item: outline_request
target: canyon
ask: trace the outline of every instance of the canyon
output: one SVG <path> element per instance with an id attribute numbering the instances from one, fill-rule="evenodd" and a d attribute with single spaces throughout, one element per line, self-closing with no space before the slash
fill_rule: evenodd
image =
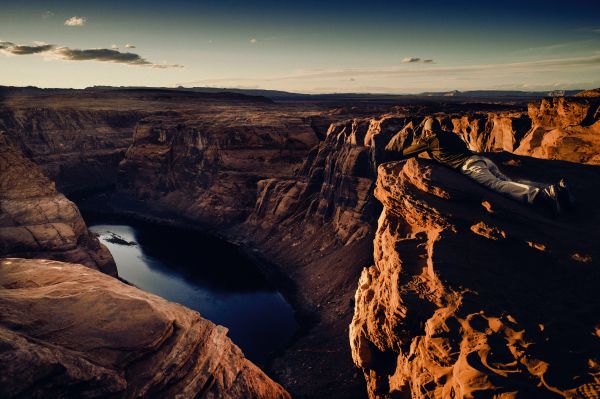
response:
<path id="1" fill-rule="evenodd" d="M 294 397 L 503 397 L 595 397 L 599 391 L 598 300 L 593 294 L 597 282 L 597 212 L 594 201 L 599 171 L 600 98 L 592 95 L 540 99 L 534 102 L 415 101 L 411 103 L 274 102 L 264 97 L 222 93 L 192 93 L 162 90 L 117 90 L 113 91 L 5 96 L 0 111 L 2 137 L 2 202 L 3 256 L 50 259 L 83 264 L 115 276 L 110 257 L 86 228 L 76 207 L 62 195 L 99 194 L 92 207 L 162 223 L 190 225 L 235 243 L 247 252 L 293 304 L 303 327 L 296 339 L 270 361 L 264 370 Z M 376 170 L 369 159 L 372 142 L 407 141 L 426 115 L 438 118 L 443 126 L 461 136 L 473 151 L 503 152 L 491 155 L 508 174 L 544 181 L 567 177 L 577 196 L 577 210 L 556 222 L 487 191 L 448 169 L 422 159 L 388 163 Z M 247 387 L 262 397 L 288 395 L 259 370 L 248 366 Z M 229 348 L 232 354 L 220 367 L 229 375 L 214 386 L 226 390 L 231 376 L 245 361 L 239 352 Z M 106 282 L 114 294 L 134 288 Z M 32 261 L 18 260 L 23 264 L 44 275 Z M 234 347 L 224 336 L 218 344 Z M 193 317 L 178 307 L 184 320 Z"/>

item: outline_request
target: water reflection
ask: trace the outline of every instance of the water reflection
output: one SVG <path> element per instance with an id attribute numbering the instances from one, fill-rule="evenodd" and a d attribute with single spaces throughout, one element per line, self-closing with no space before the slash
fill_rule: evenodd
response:
<path id="1" fill-rule="evenodd" d="M 94 220 L 88 222 L 92 231 L 98 234 L 100 239 L 110 250 L 116 262 L 120 276 L 140 288 L 198 311 L 203 317 L 229 328 L 229 336 L 244 352 L 247 358 L 259 364 L 264 362 L 269 353 L 283 346 L 297 330 L 292 308 L 277 291 L 273 289 L 254 264 L 242 255 L 234 245 L 206 235 L 191 231 L 142 223 Z"/>

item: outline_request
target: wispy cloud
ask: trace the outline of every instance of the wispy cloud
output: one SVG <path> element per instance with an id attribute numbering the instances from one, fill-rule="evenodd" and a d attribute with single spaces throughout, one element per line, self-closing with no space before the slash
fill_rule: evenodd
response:
<path id="1" fill-rule="evenodd" d="M 130 49 L 136 48 L 136 46 L 132 44 L 128 43 L 126 45 L 125 43 L 125 48 Z"/>
<path id="2" fill-rule="evenodd" d="M 279 77 L 274 79 L 286 80 L 291 79 L 338 78 L 358 77 L 381 76 L 385 77 L 404 76 L 425 76 L 446 73 L 473 73 L 491 71 L 515 72 L 532 71 L 540 71 L 560 70 L 563 68 L 593 66 L 594 67 L 600 67 L 600 54 L 596 54 L 591 56 L 553 59 L 536 60 L 532 61 L 508 63 L 480 64 L 449 66 L 433 66 L 425 68 L 413 69 L 407 69 L 399 67 L 363 68 L 359 68 L 318 71 L 301 71 L 299 74 Z"/>
<path id="3" fill-rule="evenodd" d="M 600 34 L 600 26 L 586 26 L 588 27 L 584 27 L 576 29 L 576 31 L 583 32 L 598 34 Z"/>
<path id="4" fill-rule="evenodd" d="M 561 81 L 559 86 L 554 85 L 563 75 L 579 76 L 581 80 L 600 71 L 600 52 L 586 57 L 553 58 L 522 62 L 460 65 L 441 65 L 433 63 L 426 63 L 419 68 L 409 68 L 405 65 L 382 67 L 356 68 L 319 70 L 300 70 L 293 74 L 276 76 L 260 79 L 243 76 L 224 78 L 215 78 L 183 83 L 186 86 L 212 85 L 222 87 L 230 87 L 251 84 L 256 84 L 264 88 L 276 88 L 308 92 L 310 87 L 315 87 L 313 92 L 340 91 L 362 91 L 400 93 L 439 90 L 491 88 L 496 85 L 505 85 L 513 89 L 519 89 L 526 84 L 547 88 L 564 87 L 587 87 L 578 81 Z"/>
<path id="5" fill-rule="evenodd" d="M 84 26 L 87 20 L 85 17 L 81 17 L 73 16 L 65 21 L 64 24 L 64 25 L 69 26 Z"/>
<path id="6" fill-rule="evenodd" d="M 51 18 L 55 15 L 52 11 L 48 10 L 43 13 L 42 14 L 42 19 L 47 19 Z"/>
<path id="7" fill-rule="evenodd" d="M 38 44 L 31 46 L 21 45 L 17 45 L 11 42 L 0 41 L 0 52 L 11 55 L 23 55 L 38 54 L 50 51 L 55 47 L 50 44 Z"/>
<path id="8" fill-rule="evenodd" d="M 143 66 L 162 69 L 171 68 L 183 68 L 183 66 L 178 64 L 158 64 L 149 61 L 137 54 L 129 52 L 121 52 L 116 49 L 75 49 L 68 47 L 38 42 L 34 45 L 19 45 L 6 41 L 0 41 L 0 53 L 7 55 L 31 55 L 35 54 L 68 61 L 94 61 L 125 64 L 135 66 Z"/>
<path id="9" fill-rule="evenodd" d="M 114 44 L 112 44 L 111 47 L 111 49 L 115 49 L 115 50 L 119 49 L 118 45 Z"/>
<path id="10" fill-rule="evenodd" d="M 405 64 L 410 63 L 425 63 L 427 64 L 434 63 L 433 59 L 422 59 L 418 57 L 406 57 L 401 60 L 401 63 Z"/>

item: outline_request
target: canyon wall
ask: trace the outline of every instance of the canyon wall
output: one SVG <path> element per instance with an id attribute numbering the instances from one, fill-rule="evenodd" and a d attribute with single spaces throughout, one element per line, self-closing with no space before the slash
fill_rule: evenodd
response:
<path id="1" fill-rule="evenodd" d="M 482 152 L 504 151 L 546 159 L 552 159 L 596 165 L 600 164 L 600 159 L 597 150 L 600 146 L 600 99 L 593 90 L 588 95 L 579 97 L 561 97 L 547 98 L 529 104 L 527 113 L 517 112 L 496 112 L 484 114 L 471 113 L 464 115 L 451 116 L 439 118 L 443 125 L 460 135 L 473 151 Z"/>
<path id="2" fill-rule="evenodd" d="M 443 261 L 451 256 L 470 259 L 456 268 L 475 278 L 482 272 L 481 282 L 503 278 L 513 296 L 536 280 L 536 270 L 522 265 L 547 265 L 563 279 L 575 278 L 575 288 L 589 289 L 562 266 L 566 261 L 573 270 L 588 267 L 597 257 L 584 231 L 592 228 L 596 215 L 589 201 L 583 208 L 593 213 L 588 225 L 579 212 L 573 231 L 565 221 L 559 228 L 517 204 L 493 196 L 448 170 L 416 161 L 380 169 L 377 199 L 373 195 L 376 174 L 370 163 L 369 148 L 374 140 L 381 146 L 392 140 L 406 140 L 428 112 L 411 113 L 399 108 L 393 114 L 367 117 L 355 110 L 357 116 L 300 110 L 272 104 L 207 107 L 191 104 L 189 109 L 154 109 L 135 125 L 132 142 L 118 168 L 118 189 L 112 200 L 115 209 L 132 210 L 142 215 L 184 219 L 236 241 L 261 261 L 264 271 L 279 283 L 306 321 L 307 330 L 270 364 L 270 371 L 293 394 L 309 396 L 356 397 L 364 396 L 363 381 L 352 366 L 352 357 L 365 374 L 370 395 L 441 395 L 499 392 L 509 398 L 512 393 L 500 391 L 497 374 L 516 377 L 505 386 L 526 381 L 514 391 L 541 396 L 549 392 L 591 391 L 597 359 L 587 359 L 592 365 L 585 369 L 582 358 L 574 359 L 581 385 L 545 381 L 566 370 L 544 355 L 550 350 L 562 354 L 578 348 L 546 346 L 542 355 L 527 353 L 535 362 L 511 369 L 515 357 L 527 351 L 510 329 L 532 334 L 537 346 L 545 338 L 556 341 L 556 330 L 571 322 L 557 303 L 536 291 L 534 298 L 516 296 L 513 303 L 487 285 L 477 292 L 479 281 L 465 280 L 447 270 Z M 544 100 L 530 105 L 528 113 L 518 111 L 443 113 L 434 114 L 446 129 L 455 131 L 476 151 L 504 151 L 557 160 L 595 164 L 599 146 L 597 99 L 593 97 Z M 592 198 L 584 178 L 597 179 L 595 167 L 498 154 L 502 169 L 543 181 L 565 175 L 574 180 L 577 197 Z M 560 315 L 558 324 L 539 336 L 536 318 L 517 309 L 519 303 L 533 303 L 546 300 Z M 501 354 L 497 373 L 471 365 L 484 355 L 473 349 L 474 342 Z M 427 351 L 439 342 L 443 350 L 455 350 L 440 370 L 424 363 L 432 355 L 438 363 L 443 355 Z M 439 339 L 433 313 L 447 321 L 451 344 Z M 575 334 L 578 341 L 585 328 L 595 335 L 588 313 L 598 308 L 593 300 Z M 498 333 L 514 344 L 517 355 L 501 352 Z M 493 274 L 505 261 L 521 280 Z M 356 310 L 351 330 L 352 353 L 346 341 L 356 299 Z M 522 263 L 508 257 L 510 250 L 527 260 Z M 549 277 L 541 277 L 540 284 L 555 288 Z M 567 240 L 564 248 L 547 234 Z M 582 340 L 587 352 L 596 341 Z M 466 254 L 471 246 L 477 247 L 471 260 Z M 479 321 L 491 320 L 491 332 Z M 468 200 L 472 196 L 487 198 L 475 203 Z M 500 311 L 505 304 L 511 311 L 505 315 Z M 485 256 L 488 252 L 500 258 L 496 261 Z M 552 258 L 563 251 L 558 265 Z M 444 266 L 443 279 L 435 268 Z M 583 239 L 581 247 L 573 241 L 577 237 Z M 440 236 L 430 235 L 429 228 L 439 232 Z M 500 308 L 492 308 L 497 296 Z M 463 335 L 462 324 L 471 328 Z M 541 326 L 551 324 L 540 317 Z M 355 284 L 362 274 L 358 291 Z"/>
<path id="3" fill-rule="evenodd" d="M 564 397 L 597 398 L 600 391 L 600 299 L 596 293 L 600 278 L 597 267 L 600 213 L 595 202 L 599 187 L 589 182 L 600 181 L 600 168 L 503 154 L 493 158 L 510 176 L 541 181 L 557 176 L 566 176 L 578 198 L 577 210 L 556 221 L 547 219 L 526 206 L 489 191 L 461 175 L 439 164 L 417 159 L 380 165 L 375 195 L 383 205 L 374 242 L 374 264 L 364 269 L 358 284 L 354 317 L 349 331 L 354 363 L 363 370 L 371 398 L 403 397 L 422 398 L 560 398 Z"/>
<path id="4" fill-rule="evenodd" d="M 55 188 L 55 184 L 45 176 L 37 165 L 23 156 L 19 149 L 10 144 L 4 135 L 0 133 L 0 256 L 12 256 L 61 260 L 83 264 L 116 277 L 117 270 L 109 251 L 87 228 L 76 206 Z"/>
<path id="5" fill-rule="evenodd" d="M 544 99 L 537 103 L 531 103 L 528 110 L 528 114 L 532 122 L 532 128 L 522 140 L 515 153 L 539 158 L 564 160 L 572 162 L 600 165 L 600 155 L 598 151 L 600 144 L 600 97 L 575 97 L 571 98 L 557 97 L 559 98 Z"/>
<path id="6" fill-rule="evenodd" d="M 299 117 L 267 112 L 266 113 L 240 113 L 219 118 L 177 113 L 145 118 L 136 125 L 132 144 L 120 166 L 119 196 L 127 199 L 140 200 L 154 210 L 181 215 L 209 227 L 216 226 L 221 227 L 245 220 L 256 202 L 256 183 L 265 177 L 290 176 L 309 150 L 318 143 L 318 137 L 308 120 Z"/>
<path id="7" fill-rule="evenodd" d="M 244 357 L 241 351 L 226 335 L 227 329 L 204 319 L 196 312 L 123 283 L 106 275 L 80 265 L 47 260 L 31 260 L 15 258 L 0 259 L 0 386 L 0 396 L 4 398 L 46 398 L 50 397 L 73 398 L 133 398 L 144 397 L 167 398 L 290 398 L 287 393 Z"/>
<path id="8" fill-rule="evenodd" d="M 313 396 L 320 394 L 341 397 L 359 397 L 360 383 L 349 364 L 351 352 L 339 348 L 346 343 L 356 282 L 364 265 L 372 262 L 373 242 L 381 206 L 373 195 L 375 175 L 369 159 L 369 149 L 372 142 L 384 145 L 393 140 L 408 140 L 410 130 L 417 130 L 424 116 L 398 111 L 398 113 L 368 118 L 361 117 L 333 122 L 320 143 L 308 151 L 309 141 L 301 139 L 293 162 L 278 164 L 264 147 L 281 149 L 281 139 L 263 140 L 260 129 L 244 130 L 213 122 L 209 125 L 177 116 L 171 119 L 149 117 L 137 125 L 134 142 L 121 166 L 120 190 L 117 196 L 137 199 L 139 206 L 155 212 L 168 212 L 213 228 L 248 249 L 264 263 L 272 265 L 264 270 L 281 283 L 297 308 L 311 320 L 310 329 L 273 362 L 270 370 L 292 393 Z M 531 117 L 520 111 L 490 113 L 436 114 L 443 126 L 461 135 L 474 151 L 515 151 L 533 128 Z M 262 115 L 263 124 L 273 123 L 273 117 Z M 288 133 L 292 138 L 296 131 L 288 126 Z M 332 388 L 331 380 L 344 381 Z M 276 168 L 266 168 L 265 164 L 275 163 Z M 261 155 L 267 162 L 257 162 Z M 255 149 L 246 153 L 245 148 Z"/>
<path id="9" fill-rule="evenodd" d="M 59 191 L 66 193 L 80 191 L 106 189 L 114 185 L 116 180 L 117 167 L 130 143 L 134 125 L 145 114 L 141 111 L 125 110 L 126 111 L 78 108 L 26 107 L 0 107 L 0 129 L 10 141 L 19 147 L 24 154 L 38 164 L 46 176 L 57 183 Z"/>
<path id="10" fill-rule="evenodd" d="M 200 317 L 198 313 L 132 287 L 117 280 L 117 269 L 111 254 L 87 228 L 76 205 L 55 189 L 55 183 L 46 177 L 39 166 L 29 159 L 2 133 L 0 139 L 0 287 L 0 397 L 67 397 L 163 397 L 288 398 L 289 394 L 244 357 L 242 352 L 226 336 L 227 330 Z"/>

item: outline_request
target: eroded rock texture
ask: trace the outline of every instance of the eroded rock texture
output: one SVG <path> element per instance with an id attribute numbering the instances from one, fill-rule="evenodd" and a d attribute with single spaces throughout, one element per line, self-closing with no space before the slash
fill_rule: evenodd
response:
<path id="1" fill-rule="evenodd" d="M 266 177 L 289 176 L 311 147 L 318 143 L 318 138 L 308 119 L 277 113 L 249 109 L 247 113 L 223 114 L 219 116 L 209 115 L 178 114 L 149 117 L 139 122 L 134 130 L 133 143 L 120 167 L 119 193 L 123 196 L 144 201 L 154 209 L 179 214 L 208 226 L 222 227 L 244 220 L 255 205 L 257 181 Z"/>
<path id="2" fill-rule="evenodd" d="M 448 129 L 458 133 L 464 141 L 468 144 L 470 149 L 477 152 L 505 151 L 512 152 L 516 149 L 522 139 L 531 127 L 531 122 L 527 115 L 519 112 L 503 112 L 499 113 L 495 113 L 468 115 L 457 117 L 451 119 L 452 126 Z"/>
<path id="3" fill-rule="evenodd" d="M 136 122 L 145 113 L 135 110 L 99 109 L 87 108 L 81 103 L 75 108 L 51 107 L 52 100 L 48 100 L 44 107 L 34 107 L 19 104 L 0 108 L 0 132 L 4 131 L 6 136 L 23 151 L 23 153 L 41 167 L 45 175 L 57 183 L 60 191 L 67 192 L 104 189 L 115 184 L 117 167 L 131 141 L 132 131 Z"/>
<path id="4" fill-rule="evenodd" d="M 531 129 L 522 140 L 514 153 L 548 159 L 557 159 L 580 163 L 600 165 L 600 156 L 598 149 L 600 145 L 600 97 L 592 97 L 583 96 L 569 98 L 561 97 L 542 100 L 538 103 L 533 103 L 529 105 L 528 113 L 532 123 Z"/>
<path id="5" fill-rule="evenodd" d="M 144 397 L 169 398 L 289 398 L 288 394 L 248 360 L 226 335 L 226 329 L 201 318 L 198 313 L 128 285 L 84 266 L 47 260 L 32 260 L 10 258 L 0 260 L 0 396 L 4 398 L 47 398 L 51 397 L 74 398 L 133 398 Z"/>
<path id="6" fill-rule="evenodd" d="M 426 160 L 394 162 L 381 165 L 375 193 L 383 206 L 374 243 L 374 265 L 364 269 L 356 293 L 356 308 L 349 331 L 354 363 L 364 371 L 370 398 L 398 397 L 430 398 L 597 398 L 600 393 L 600 298 L 597 293 L 600 276 L 598 268 L 600 232 L 597 227 L 600 219 L 596 198 L 599 188 L 590 182 L 600 181 L 600 168 L 503 154 L 493 157 L 508 175 L 542 181 L 564 174 L 571 182 L 579 201 L 577 210 L 557 220 L 547 219 L 526 206 L 491 192 L 452 170 Z"/>
<path id="7" fill-rule="evenodd" d="M 15 256 L 31 258 L 43 258 L 60 260 L 83 264 L 116 277 L 117 271 L 112 256 L 106 247 L 102 245 L 94 235 L 88 231 L 77 207 L 62 194 L 57 191 L 53 182 L 46 178 L 38 166 L 23 156 L 19 150 L 8 143 L 5 137 L 0 134 L 0 256 Z"/>

